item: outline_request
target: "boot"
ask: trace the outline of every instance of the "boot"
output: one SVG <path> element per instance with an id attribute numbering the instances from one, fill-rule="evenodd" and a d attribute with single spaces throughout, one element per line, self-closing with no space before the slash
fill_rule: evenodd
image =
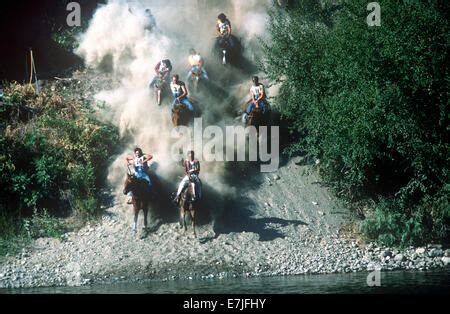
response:
<path id="1" fill-rule="evenodd" d="M 246 113 L 244 113 L 242 117 L 242 121 L 243 123 L 247 123 L 248 119 L 248 114 Z"/>

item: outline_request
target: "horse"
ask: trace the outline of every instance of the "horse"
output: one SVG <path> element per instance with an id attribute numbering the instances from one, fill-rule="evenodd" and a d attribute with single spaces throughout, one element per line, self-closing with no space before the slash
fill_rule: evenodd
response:
<path id="1" fill-rule="evenodd" d="M 137 223 L 140 209 L 144 211 L 144 230 L 147 230 L 147 218 L 149 207 L 150 200 L 151 196 L 149 190 L 149 186 L 148 182 L 142 179 L 137 178 L 129 173 L 128 172 L 124 185 L 123 193 L 126 195 L 131 191 L 132 193 L 132 202 L 134 210 L 134 220 L 132 229 L 135 234 L 137 231 Z"/>
<path id="2" fill-rule="evenodd" d="M 163 98 L 167 94 L 167 90 L 168 88 L 167 84 L 163 79 L 159 78 L 156 84 L 155 85 L 155 92 L 156 102 L 158 106 L 161 106 Z"/>
<path id="3" fill-rule="evenodd" d="M 249 115 L 247 124 L 251 126 L 254 126 L 258 131 L 259 134 L 259 127 L 265 124 L 264 121 L 264 114 L 261 108 L 254 107 L 250 114 Z"/>
<path id="4" fill-rule="evenodd" d="M 187 231 L 186 220 L 186 212 L 189 212 L 191 219 L 194 236 L 197 237 L 195 227 L 195 205 L 197 201 L 195 195 L 195 184 L 194 180 L 190 177 L 189 183 L 187 188 L 183 191 L 180 197 L 179 205 L 180 209 L 180 228 L 184 228 L 185 232 Z"/>
<path id="5" fill-rule="evenodd" d="M 189 110 L 186 106 L 181 104 L 177 104 L 172 111 L 172 119 L 173 127 L 176 128 L 179 126 L 187 126 L 189 123 L 191 118 L 191 114 Z"/>
<path id="6" fill-rule="evenodd" d="M 263 113 L 262 109 L 259 107 L 254 107 L 249 115 L 247 121 L 245 122 L 247 126 L 254 126 L 256 129 L 258 138 L 259 136 L 260 127 L 266 125 L 267 123 L 267 118 L 269 109 L 269 105 L 265 102 L 266 109 L 266 113 Z M 245 105 L 245 108 L 250 104 L 252 100 L 248 100 Z"/>
<path id="7" fill-rule="evenodd" d="M 225 66 L 229 64 L 237 65 L 238 61 L 240 57 L 242 48 L 239 40 L 233 34 L 228 37 L 222 37 L 220 36 L 216 38 L 215 48 L 222 64 Z"/>
<path id="8" fill-rule="evenodd" d="M 196 93 L 200 92 L 199 91 L 199 83 L 201 80 L 203 74 L 202 71 L 199 71 L 197 66 L 197 70 L 193 68 L 192 71 L 192 76 L 190 80 L 191 89 Z"/>

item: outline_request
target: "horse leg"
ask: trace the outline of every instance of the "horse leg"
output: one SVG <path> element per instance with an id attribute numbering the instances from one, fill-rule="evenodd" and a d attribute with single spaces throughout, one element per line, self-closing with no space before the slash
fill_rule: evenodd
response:
<path id="1" fill-rule="evenodd" d="M 180 206 L 180 217 L 179 219 L 180 229 L 183 229 L 183 210 Z"/>
<path id="2" fill-rule="evenodd" d="M 144 230 L 147 230 L 147 225 L 149 224 L 147 224 L 148 208 L 148 204 L 146 204 L 146 206 L 144 208 Z"/>
<path id="3" fill-rule="evenodd" d="M 184 229 L 185 233 L 187 231 L 186 218 L 186 212 L 183 208 L 183 221 Z"/>
<path id="4" fill-rule="evenodd" d="M 161 104 L 161 90 L 159 87 L 156 92 L 157 96 L 156 95 L 157 99 L 157 103 L 159 107 Z"/>
<path id="5" fill-rule="evenodd" d="M 192 208 L 192 204 L 191 207 L 190 213 L 192 221 L 192 225 L 194 236 L 195 237 L 197 237 L 195 227 L 195 209 Z"/>
<path id="6" fill-rule="evenodd" d="M 135 234 L 137 231 L 137 225 L 139 210 L 136 208 L 135 207 L 134 214 L 134 219 L 132 229 Z"/>
<path id="7" fill-rule="evenodd" d="M 195 183 L 191 183 L 192 185 L 192 195 L 191 200 L 194 201 L 196 200 L 196 187 Z M 189 206 L 192 207 L 192 205 Z"/>

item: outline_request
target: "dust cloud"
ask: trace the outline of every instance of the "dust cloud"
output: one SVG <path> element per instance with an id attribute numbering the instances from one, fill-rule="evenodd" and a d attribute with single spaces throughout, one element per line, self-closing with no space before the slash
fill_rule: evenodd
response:
<path id="1" fill-rule="evenodd" d="M 111 75 L 117 82 L 117 87 L 103 90 L 96 95 L 96 100 L 107 103 L 109 110 L 106 116 L 120 129 L 121 135 L 131 139 L 123 151 L 110 166 L 108 178 L 112 185 L 121 190 L 126 168 L 124 158 L 127 154 L 132 154 L 134 147 L 139 146 L 146 153 L 150 153 L 154 156 L 151 169 L 156 176 L 164 179 L 166 191 L 174 191 L 183 175 L 181 163 L 174 158 L 173 145 L 178 139 L 172 136 L 174 132 L 171 121 L 170 111 L 171 95 L 168 96 L 169 104 L 157 106 L 154 94 L 148 86 L 154 75 L 153 69 L 157 62 L 163 59 L 170 59 L 173 67 L 172 74 L 179 74 L 181 80 L 185 81 L 189 69 L 187 60 L 189 49 L 194 47 L 204 58 L 206 68 L 210 76 L 212 88 L 209 92 L 191 96 L 195 106 L 202 110 L 203 127 L 214 124 L 223 127 L 237 123 L 231 113 L 242 107 L 242 102 L 247 97 L 250 78 L 255 72 L 238 68 L 224 69 L 216 56 L 212 53 L 216 36 L 215 25 L 219 13 L 225 13 L 231 21 L 234 34 L 240 39 L 242 46 L 248 48 L 258 41 L 259 36 L 264 37 L 267 18 L 267 7 L 272 2 L 267 0 L 238 1 L 194 0 L 146 0 L 138 1 L 110 0 L 107 4 L 99 6 L 91 21 L 88 30 L 78 38 L 80 43 L 76 53 L 84 58 L 87 67 L 105 71 L 105 75 Z M 225 162 L 203 162 L 200 176 L 205 187 L 215 195 L 234 194 L 234 188 L 225 182 L 226 171 Z M 144 12 L 149 8 L 156 20 L 157 29 L 150 32 L 146 28 L 149 19 Z M 251 48 L 243 51 L 250 64 L 255 56 Z M 193 143 L 187 142 L 181 156 L 186 156 L 187 149 L 193 149 Z M 207 197 L 207 191 L 203 194 Z"/>

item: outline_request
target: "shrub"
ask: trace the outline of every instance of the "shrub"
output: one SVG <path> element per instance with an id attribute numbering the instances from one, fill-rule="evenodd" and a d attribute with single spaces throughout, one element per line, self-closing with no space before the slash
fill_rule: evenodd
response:
<path id="1" fill-rule="evenodd" d="M 24 219 L 23 224 L 23 228 L 29 238 L 52 237 L 58 238 L 64 233 L 65 229 L 63 224 L 60 219 L 56 218 L 49 214 L 47 209 L 43 209 L 40 211 L 35 210 L 31 218 Z"/>
<path id="2" fill-rule="evenodd" d="M 445 14 L 448 4 L 443 1 L 400 2 L 392 0 L 379 1 L 382 8 L 382 27 L 367 27 L 367 1 L 343 1 L 339 7 L 326 3 L 323 8 L 317 0 L 301 1 L 296 10 L 286 11 L 275 10 L 271 14 L 270 30 L 273 41 L 264 44 L 265 58 L 262 65 L 269 77 L 281 83 L 280 94 L 274 104 L 297 139 L 287 151 L 292 154 L 300 152 L 321 160 L 321 173 L 339 195 L 353 202 L 372 199 L 381 200 L 363 224 L 362 229 L 368 237 L 387 243 L 411 243 L 424 238 L 444 240 L 443 222 L 448 218 L 448 209 L 443 209 L 443 204 L 432 201 L 449 181 L 449 148 L 447 123 L 448 85 L 447 65 L 448 25 Z"/>
<path id="3" fill-rule="evenodd" d="M 15 228 L 16 232 L 22 233 L 29 237 L 50 236 L 58 236 L 63 229 L 59 219 L 55 218 L 71 213 L 87 219 L 98 213 L 98 190 L 104 182 L 105 171 L 109 157 L 117 148 L 119 141 L 118 131 L 114 126 L 99 121 L 94 115 L 90 104 L 62 96 L 56 91 L 43 90 L 38 96 L 30 89 L 17 84 L 10 84 L 5 90 L 6 103 L 11 112 L 23 105 L 35 109 L 34 114 L 24 121 L 14 114 L 0 115 L 1 122 L 9 126 L 0 133 L 0 168 L 2 172 L 0 179 L 0 205 L 0 213 L 5 221 L 10 221 L 9 217 L 15 219 L 20 227 Z M 0 230 L 0 238 L 7 238 L 11 231 Z"/>

